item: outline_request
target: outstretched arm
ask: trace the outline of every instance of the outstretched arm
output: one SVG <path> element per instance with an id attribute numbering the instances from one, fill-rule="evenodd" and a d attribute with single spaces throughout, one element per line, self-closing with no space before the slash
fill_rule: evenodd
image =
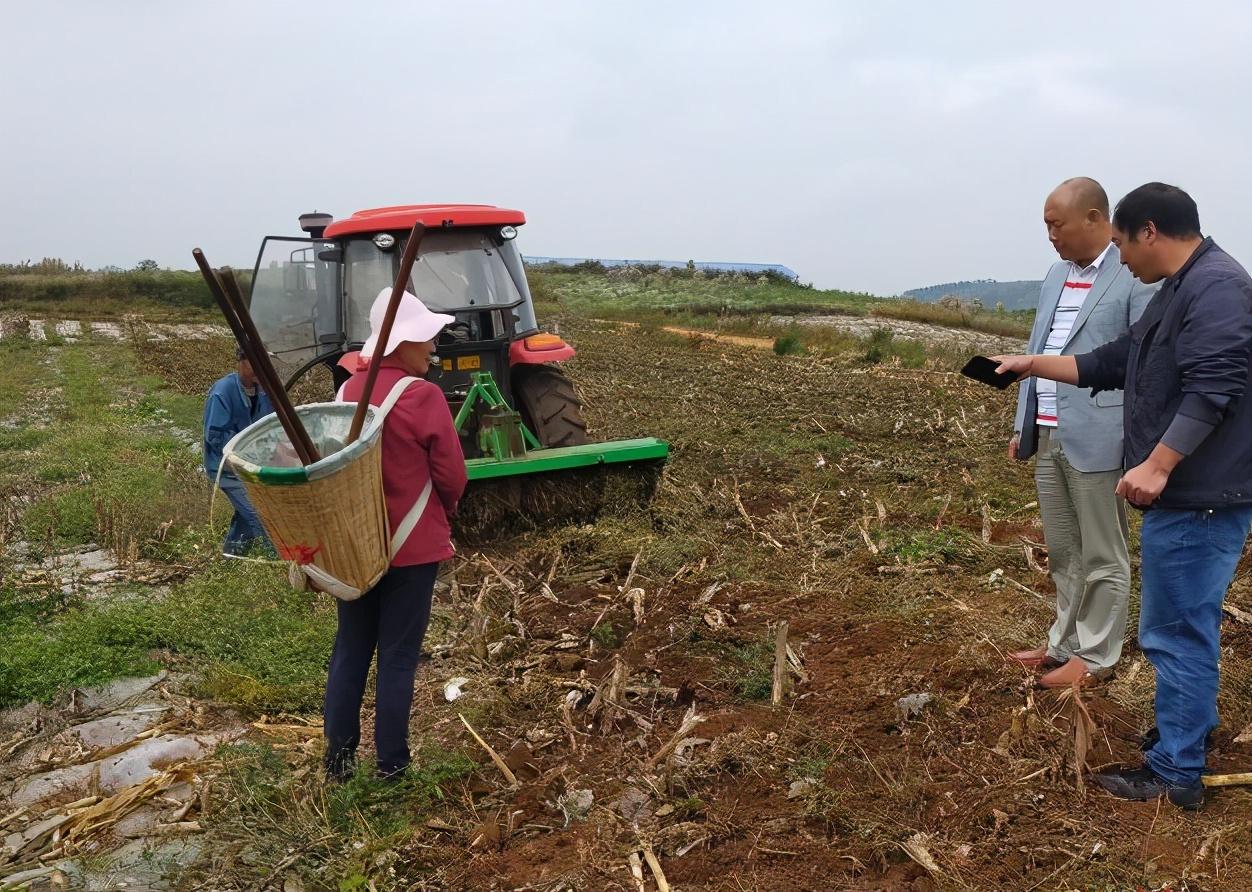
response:
<path id="1" fill-rule="evenodd" d="M 1116 340 L 1105 344 L 1088 353 L 1076 355 L 1012 355 L 990 357 L 1000 363 L 996 372 L 1014 372 L 1021 379 L 1033 376 L 1092 389 L 1093 392 L 1123 389 L 1131 341 L 1130 333 L 1126 333 Z"/>
<path id="2" fill-rule="evenodd" d="M 1078 384 L 1078 370 L 1075 356 L 1053 355 L 1001 355 L 990 358 L 1000 363 L 996 371 L 999 373 L 1012 372 L 1017 374 L 1019 380 L 1033 376 L 1070 384 Z"/>

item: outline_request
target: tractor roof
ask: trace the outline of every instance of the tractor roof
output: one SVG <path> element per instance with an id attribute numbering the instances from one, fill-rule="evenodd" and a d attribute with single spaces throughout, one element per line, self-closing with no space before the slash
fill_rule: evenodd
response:
<path id="1" fill-rule="evenodd" d="M 418 221 L 428 228 L 463 226 L 520 225 L 525 223 L 525 216 L 521 211 L 486 205 L 462 204 L 429 204 L 425 205 L 406 205 L 360 210 L 348 217 L 334 222 L 327 227 L 324 233 L 324 238 L 334 238 L 352 234 L 408 230 Z"/>

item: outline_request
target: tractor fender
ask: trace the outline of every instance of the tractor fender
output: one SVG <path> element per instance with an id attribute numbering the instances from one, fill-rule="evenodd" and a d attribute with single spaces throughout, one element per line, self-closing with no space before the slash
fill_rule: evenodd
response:
<path id="1" fill-rule="evenodd" d="M 540 335 L 514 341 L 509 346 L 509 356 L 510 366 L 525 365 L 535 365 L 568 360 L 576 355 L 575 349 L 555 335 Z"/>

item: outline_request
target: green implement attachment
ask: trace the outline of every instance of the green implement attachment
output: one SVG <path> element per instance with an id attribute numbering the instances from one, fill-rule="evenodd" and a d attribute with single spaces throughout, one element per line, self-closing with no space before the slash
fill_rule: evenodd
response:
<path id="1" fill-rule="evenodd" d="M 655 437 L 536 450 L 522 457 L 505 459 L 487 458 L 468 459 L 466 463 L 468 477 L 471 481 L 588 467 L 639 462 L 664 461 L 668 457 L 669 445 Z"/>
<path id="2" fill-rule="evenodd" d="M 454 420 L 455 429 L 461 431 L 480 400 L 488 406 L 480 424 L 479 443 L 481 451 L 486 455 L 497 459 L 514 458 L 525 455 L 527 449 L 540 449 L 541 445 L 536 437 L 521 422 L 520 414 L 510 408 L 504 399 L 490 372 L 476 372 L 471 375 L 471 387 Z"/>
<path id="3" fill-rule="evenodd" d="M 465 461 L 470 486 L 459 510 L 456 526 L 462 535 L 478 539 L 493 535 L 505 528 L 527 528 L 555 522 L 592 521 L 603 509 L 628 510 L 648 505 L 670 451 L 667 443 L 657 438 L 646 438 L 545 448 L 523 422 L 520 413 L 508 406 L 489 371 L 471 375 L 471 386 L 453 422 L 460 432 L 481 403 L 485 408 L 478 415 L 478 446 L 482 456 Z"/>

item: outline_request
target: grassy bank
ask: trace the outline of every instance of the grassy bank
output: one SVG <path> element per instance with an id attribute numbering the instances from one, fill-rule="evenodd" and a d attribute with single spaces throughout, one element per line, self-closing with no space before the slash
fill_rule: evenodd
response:
<path id="1" fill-rule="evenodd" d="M 880 300 L 872 295 L 835 290 L 820 290 L 796 284 L 776 276 L 714 275 L 682 270 L 661 270 L 638 266 L 606 270 L 544 266 L 528 269 L 531 290 L 539 303 L 555 303 L 567 311 L 583 316 L 635 319 L 639 313 L 660 316 L 680 314 L 684 316 L 837 313 L 863 315 Z"/>
<path id="2" fill-rule="evenodd" d="M 820 315 L 867 317 L 907 320 L 1007 337 L 1026 338 L 1033 322 L 1033 313 L 990 311 L 968 307 L 956 311 L 936 305 L 837 290 L 818 290 L 771 276 L 695 275 L 686 271 L 668 271 L 627 268 L 615 270 L 540 267 L 529 270 L 529 280 L 542 321 L 546 312 L 563 312 L 578 316 L 715 329 L 740 333 L 766 328 L 772 318 Z M 814 346 L 820 345 L 821 337 L 811 332 L 806 337 Z"/>
<path id="3" fill-rule="evenodd" d="M 872 309 L 873 315 L 887 318 L 921 322 L 953 328 L 977 331 L 1004 337 L 1027 338 L 1033 325 L 1035 311 L 1021 311 L 1003 312 L 969 308 L 951 309 L 932 303 L 925 303 L 913 300 L 889 300 L 875 305 Z"/>

